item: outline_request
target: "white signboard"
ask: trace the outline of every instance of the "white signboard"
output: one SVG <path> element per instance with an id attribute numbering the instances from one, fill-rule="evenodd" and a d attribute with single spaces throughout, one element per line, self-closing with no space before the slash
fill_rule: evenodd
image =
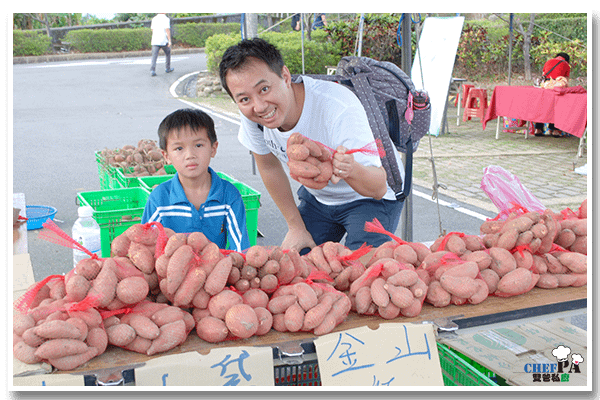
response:
<path id="1" fill-rule="evenodd" d="M 456 53 L 465 17 L 449 17 L 443 18 L 431 17 L 425 19 L 411 71 L 411 78 L 416 88 L 426 90 L 429 94 L 432 108 L 429 134 L 439 136 L 441 129 L 449 86 L 455 61 Z"/>

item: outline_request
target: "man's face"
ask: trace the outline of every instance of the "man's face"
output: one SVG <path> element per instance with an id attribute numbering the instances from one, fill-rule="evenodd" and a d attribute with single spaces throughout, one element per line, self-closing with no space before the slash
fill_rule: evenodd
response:
<path id="1" fill-rule="evenodd" d="M 294 102 L 294 94 L 291 84 L 291 75 L 288 69 L 284 65 L 281 78 L 272 71 L 265 62 L 252 57 L 248 59 L 246 63 L 237 69 L 228 71 L 226 75 L 226 81 L 233 98 L 243 115 L 252 121 L 271 129 L 281 128 L 285 132 L 295 126 L 299 118 L 296 112 L 297 108 Z"/>

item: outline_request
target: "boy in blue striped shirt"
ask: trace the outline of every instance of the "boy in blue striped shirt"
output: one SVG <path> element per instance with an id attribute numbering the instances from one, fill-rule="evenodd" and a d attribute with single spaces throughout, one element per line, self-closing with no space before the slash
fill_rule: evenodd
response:
<path id="1" fill-rule="evenodd" d="M 245 207 L 240 193 L 233 184 L 219 177 L 209 165 L 211 160 L 216 154 L 218 143 L 212 117 L 198 109 L 179 109 L 168 115 L 158 127 L 159 145 L 166 161 L 174 166 L 177 172 L 173 178 L 161 184 L 151 192 L 142 217 L 142 223 L 155 221 L 176 232 L 187 233 L 197 231 L 202 232 L 212 242 L 224 249 L 229 238 L 229 249 L 241 252 L 249 247 L 249 238 L 247 233 Z"/>

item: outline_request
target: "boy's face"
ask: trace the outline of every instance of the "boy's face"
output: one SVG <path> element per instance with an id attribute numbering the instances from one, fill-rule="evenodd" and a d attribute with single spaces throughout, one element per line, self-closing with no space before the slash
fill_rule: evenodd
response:
<path id="1" fill-rule="evenodd" d="M 252 121 L 271 129 L 281 128 L 285 131 L 289 130 L 295 126 L 300 116 L 301 108 L 300 104 L 300 113 L 294 99 L 294 94 L 291 84 L 291 75 L 288 69 L 284 65 L 281 78 L 272 71 L 265 62 L 252 57 L 238 69 L 228 71 L 225 78 L 233 99 L 243 115 Z"/>
<path id="2" fill-rule="evenodd" d="M 207 173 L 210 161 L 216 154 L 218 142 L 211 144 L 205 128 L 194 130 L 187 126 L 180 129 L 169 132 L 167 140 L 166 150 L 162 151 L 166 161 L 172 164 L 181 177 L 189 179 L 197 178 Z"/>

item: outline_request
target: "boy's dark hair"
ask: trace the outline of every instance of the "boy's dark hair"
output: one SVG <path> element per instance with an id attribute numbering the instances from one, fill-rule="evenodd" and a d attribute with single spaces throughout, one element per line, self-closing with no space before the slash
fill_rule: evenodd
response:
<path id="1" fill-rule="evenodd" d="M 558 53 L 556 57 L 561 57 L 568 63 L 570 62 L 570 58 L 568 54 L 563 52 L 559 53 Z"/>
<path id="2" fill-rule="evenodd" d="M 206 113 L 200 110 L 191 108 L 177 110 L 165 117 L 158 127 L 159 145 L 162 150 L 166 150 L 168 136 L 173 130 L 177 130 L 185 127 L 189 127 L 195 131 L 203 128 L 206 129 L 208 137 L 211 143 L 214 144 L 217 140 L 213 119 Z"/>
<path id="3" fill-rule="evenodd" d="M 237 44 L 228 48 L 225 52 L 219 66 L 220 79 L 223 87 L 231 97 L 233 97 L 228 87 L 225 79 L 226 75 L 229 70 L 235 70 L 243 66 L 247 61 L 247 57 L 253 57 L 266 63 L 272 71 L 280 77 L 282 77 L 282 71 L 284 64 L 281 54 L 275 46 L 258 37 L 251 39 L 244 39 Z"/>

